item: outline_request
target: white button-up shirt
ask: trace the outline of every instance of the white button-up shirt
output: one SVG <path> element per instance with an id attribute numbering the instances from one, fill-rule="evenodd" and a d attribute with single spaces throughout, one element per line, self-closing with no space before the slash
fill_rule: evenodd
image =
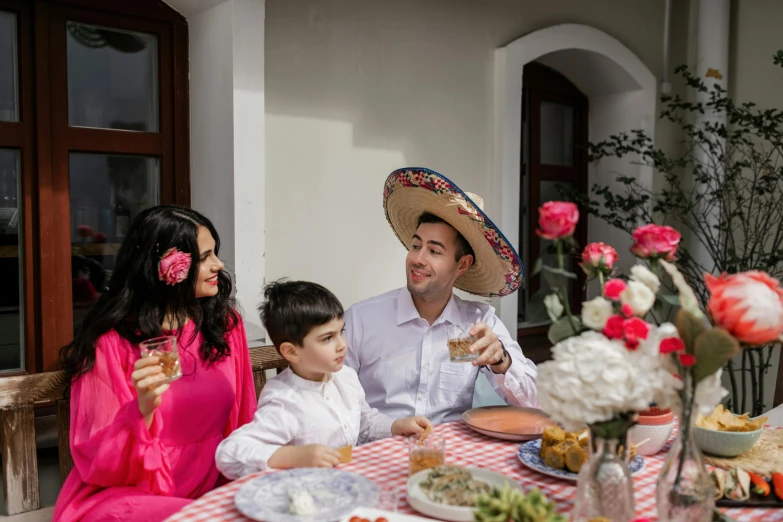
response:
<path id="1" fill-rule="evenodd" d="M 522 351 L 494 312 L 494 308 L 484 303 L 467 301 L 453 295 L 439 318 L 431 325 L 420 316 L 407 289 L 403 288 L 355 304 L 346 311 L 344 316 L 348 349 L 346 364 L 356 370 L 370 405 L 395 418 L 422 415 L 437 423 L 459 419 L 462 413 L 472 407 L 474 389 L 479 370 L 484 373 L 500 397 L 513 405 L 537 407 L 536 366 L 525 358 Z M 451 363 L 447 346 L 447 325 L 473 323 L 484 322 L 496 333 L 513 360 L 505 375 L 493 373 L 488 367 L 476 367 L 467 362 Z"/>
<path id="2" fill-rule="evenodd" d="M 252 421 L 236 430 L 220 443 L 216 451 L 216 466 L 228 479 L 236 479 L 268 468 L 267 462 L 275 451 L 285 445 L 296 445 L 321 444 L 337 449 L 343 447 L 390 436 L 393 419 L 368 406 L 355 370 L 344 366 L 340 371 L 333 374 L 328 382 L 314 382 L 300 378 L 289 368 L 267 382 L 258 400 L 258 408 Z"/>

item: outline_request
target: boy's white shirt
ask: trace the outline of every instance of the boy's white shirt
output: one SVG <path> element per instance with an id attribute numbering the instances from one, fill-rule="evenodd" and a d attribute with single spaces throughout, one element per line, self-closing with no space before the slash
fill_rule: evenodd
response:
<path id="1" fill-rule="evenodd" d="M 258 408 L 252 421 L 236 430 L 220 443 L 216 451 L 216 464 L 219 471 L 228 478 L 233 480 L 268 468 L 267 462 L 274 452 L 282 446 L 320 444 L 336 449 L 391 436 L 391 426 L 394 420 L 368 405 L 365 399 L 365 393 L 354 370 L 345 366 L 325 382 L 314 382 L 300 378 L 289 368 L 267 382 L 258 400 Z"/>

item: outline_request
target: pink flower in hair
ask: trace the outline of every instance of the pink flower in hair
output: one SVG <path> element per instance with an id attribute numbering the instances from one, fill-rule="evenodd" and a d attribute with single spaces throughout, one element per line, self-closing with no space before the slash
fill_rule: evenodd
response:
<path id="1" fill-rule="evenodd" d="M 158 267 L 158 276 L 160 280 L 171 286 L 180 283 L 186 279 L 190 268 L 192 259 L 190 255 L 180 251 L 176 248 L 171 248 L 164 253 L 159 262 Z"/>

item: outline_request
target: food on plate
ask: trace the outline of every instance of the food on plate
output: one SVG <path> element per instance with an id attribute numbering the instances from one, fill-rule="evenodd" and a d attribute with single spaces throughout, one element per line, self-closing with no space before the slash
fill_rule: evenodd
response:
<path id="1" fill-rule="evenodd" d="M 712 480 L 715 491 L 715 499 L 719 499 L 723 498 L 725 490 L 726 472 L 724 469 L 716 468 L 711 472 L 710 476 Z"/>
<path id="2" fill-rule="evenodd" d="M 546 465 L 554 469 L 566 469 L 574 473 L 578 473 L 588 457 L 589 435 L 586 429 L 579 432 L 567 432 L 557 426 L 549 426 L 543 431 L 541 444 L 540 455 Z M 636 457 L 636 445 L 630 444 L 630 461 Z M 618 449 L 618 455 L 623 455 L 623 448 L 621 445 Z"/>
<path id="3" fill-rule="evenodd" d="M 748 475 L 749 475 L 754 487 L 753 487 L 752 491 L 758 495 L 763 496 L 768 496 L 770 492 L 770 485 L 764 478 L 757 474 L 748 471 Z"/>
<path id="4" fill-rule="evenodd" d="M 722 404 L 718 404 L 712 413 L 705 417 L 700 414 L 697 417 L 696 425 L 702 428 L 717 431 L 742 432 L 749 432 L 761 429 L 768 419 L 767 416 L 750 419 L 748 413 L 740 415 L 735 415 L 724 408 Z"/>
<path id="5" fill-rule="evenodd" d="M 746 471 L 736 467 L 730 469 L 726 475 L 725 486 L 725 497 L 732 500 L 744 501 L 750 499 L 750 477 Z"/>
<path id="6" fill-rule="evenodd" d="M 435 466 L 427 475 L 427 479 L 420 483 L 421 488 L 431 501 L 452 506 L 465 506 L 470 507 L 474 506 L 476 496 L 490 491 L 490 486 L 485 482 L 473 479 L 471 473 L 466 469 L 454 466 Z"/>
<path id="7" fill-rule="evenodd" d="M 352 460 L 352 446 L 351 445 L 340 448 L 337 450 L 341 457 L 340 463 L 350 463 Z"/>
<path id="8" fill-rule="evenodd" d="M 543 494 L 536 488 L 531 489 L 526 495 L 519 490 L 513 489 L 507 483 L 501 488 L 494 488 L 489 492 L 476 497 L 476 508 L 474 515 L 476 522 L 566 522 L 566 518 L 555 513 L 556 504 L 549 502 Z"/>
<path id="9" fill-rule="evenodd" d="M 289 512 L 296 515 L 310 515 L 316 512 L 315 504 L 313 498 L 310 493 L 304 490 L 289 492 L 289 497 L 290 501 Z"/>
<path id="10" fill-rule="evenodd" d="M 783 473 L 776 472 L 772 474 L 772 482 L 774 490 L 776 496 L 779 500 L 783 501 Z"/>
<path id="11" fill-rule="evenodd" d="M 354 516 L 349 519 L 349 522 L 387 522 L 389 521 L 384 517 L 379 517 L 375 519 L 372 521 L 370 519 L 364 518 L 358 516 Z"/>

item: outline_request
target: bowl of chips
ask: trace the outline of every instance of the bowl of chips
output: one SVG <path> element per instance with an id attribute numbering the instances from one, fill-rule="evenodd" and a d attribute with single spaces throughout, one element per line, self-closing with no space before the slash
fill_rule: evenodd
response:
<path id="1" fill-rule="evenodd" d="M 698 447 L 705 453 L 723 457 L 735 457 L 748 450 L 756 443 L 760 436 L 764 425 L 768 419 L 766 416 L 762 417 L 750 418 L 748 414 L 736 415 L 725 409 L 720 403 L 711 414 L 707 416 L 698 415 L 694 435 Z"/>

